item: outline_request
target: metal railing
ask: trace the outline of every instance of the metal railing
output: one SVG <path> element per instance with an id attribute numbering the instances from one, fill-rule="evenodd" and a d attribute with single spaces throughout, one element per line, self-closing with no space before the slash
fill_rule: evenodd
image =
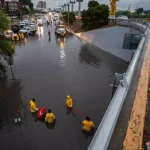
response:
<path id="1" fill-rule="evenodd" d="M 111 138 L 115 127 L 121 110 L 122 106 L 127 94 L 129 88 L 133 77 L 134 72 L 142 50 L 145 42 L 146 37 L 144 36 L 142 36 L 142 38 L 135 53 L 129 66 L 125 74 L 124 75 L 123 80 L 121 81 L 119 86 L 110 103 L 102 120 L 88 148 L 88 150 L 107 150 L 107 148 L 109 144 Z"/>

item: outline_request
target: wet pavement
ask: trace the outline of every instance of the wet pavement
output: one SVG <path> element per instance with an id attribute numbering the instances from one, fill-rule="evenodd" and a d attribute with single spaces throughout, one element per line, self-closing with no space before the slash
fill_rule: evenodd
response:
<path id="1" fill-rule="evenodd" d="M 121 73 L 125 72 L 127 65 L 125 61 L 89 44 L 82 43 L 77 37 L 70 35 L 65 38 L 56 38 L 55 36 L 53 27 L 48 27 L 44 25 L 40 30 L 35 36 L 30 36 L 23 42 L 16 42 L 16 53 L 14 57 L 14 64 L 12 67 L 14 76 L 14 80 L 12 80 L 11 72 L 8 65 L 7 68 L 7 73 L 5 77 L 1 74 L 0 81 L 0 98 L 1 102 L 0 109 L 0 117 L 1 115 L 0 124 L 0 150 L 41 150 L 47 150 L 86 150 L 92 139 L 93 135 L 85 135 L 81 130 L 81 126 L 80 122 L 84 119 L 81 114 L 88 116 L 94 121 L 96 126 L 95 130 L 96 130 L 111 100 L 112 88 L 110 85 L 113 81 L 113 77 L 116 72 Z M 48 126 L 42 121 L 36 119 L 34 115 L 29 112 L 29 100 L 34 97 L 37 101 L 38 107 L 46 106 L 47 108 L 51 108 L 56 116 L 56 123 L 52 126 Z M 65 97 L 69 94 L 74 100 L 74 107 L 78 112 L 68 113 L 65 106 Z M 15 124 L 14 118 L 19 117 L 23 120 L 21 124 Z M 51 29 L 51 38 L 48 37 L 48 29 Z"/>
<path id="2" fill-rule="evenodd" d="M 116 26 L 114 27 L 106 28 L 94 30 L 83 33 L 82 36 L 87 36 L 91 42 L 90 43 L 100 48 L 105 51 L 114 55 L 126 61 L 130 61 L 132 57 L 133 53 L 133 50 L 126 49 L 122 49 L 123 46 L 124 36 L 127 33 L 135 34 L 139 34 L 143 33 L 138 30 L 130 27 L 126 27 Z"/>

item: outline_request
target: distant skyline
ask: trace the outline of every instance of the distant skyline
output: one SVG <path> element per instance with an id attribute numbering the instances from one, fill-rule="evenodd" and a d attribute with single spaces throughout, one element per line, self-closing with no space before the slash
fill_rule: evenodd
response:
<path id="1" fill-rule="evenodd" d="M 122 9 L 128 9 L 128 8 L 131 3 L 131 7 L 132 11 L 134 8 L 135 10 L 138 4 L 138 7 L 142 7 L 147 10 L 148 9 L 150 9 L 150 0 L 119 0 L 117 3 L 117 8 Z M 56 4 L 60 4 L 61 5 L 65 3 L 69 2 L 69 0 L 43 0 L 46 1 L 47 5 L 47 8 L 52 8 L 52 9 L 57 7 L 58 5 Z M 87 4 L 89 0 L 83 0 L 83 3 L 81 5 L 81 9 L 87 9 Z M 96 0 L 101 4 L 105 4 L 109 5 L 110 3 L 110 1 L 108 0 Z M 34 6 L 35 8 L 39 0 L 32 0 L 33 4 L 34 2 Z M 78 6 L 78 5 L 76 2 L 74 5 L 74 10 L 77 10 Z"/>

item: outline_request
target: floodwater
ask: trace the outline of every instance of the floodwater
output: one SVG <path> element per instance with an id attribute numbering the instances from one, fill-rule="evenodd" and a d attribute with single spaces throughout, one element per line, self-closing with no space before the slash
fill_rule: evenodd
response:
<path id="1" fill-rule="evenodd" d="M 64 39 L 56 38 L 52 27 L 50 28 L 51 32 L 51 39 L 48 38 L 48 30 L 47 26 L 41 27 L 41 32 L 34 36 L 30 36 L 24 41 L 16 43 L 16 53 L 14 57 L 14 64 L 12 67 L 14 77 L 14 81 L 8 65 L 7 67 L 7 72 L 4 78 L 1 73 L 0 82 L 0 99 L 1 103 L 0 108 L 0 149 L 3 150 L 61 150 L 86 150 L 91 142 L 93 135 L 86 135 L 81 130 L 81 121 L 84 119 L 83 114 L 86 116 L 90 116 L 96 125 L 95 130 L 96 130 L 111 100 L 112 87 L 110 85 L 113 81 L 113 77 L 116 72 L 121 73 L 125 72 L 127 67 L 127 63 L 121 59 L 99 49 L 91 45 L 84 43 L 74 36 L 70 35 Z M 35 115 L 31 114 L 29 110 L 29 102 L 31 98 L 35 98 L 37 102 L 37 106 L 41 107 L 45 106 L 53 111 L 56 116 L 56 123 L 52 126 L 47 126 L 44 122 L 36 119 Z M 72 113 L 67 112 L 65 105 L 65 96 L 70 94 L 74 101 L 74 108 L 77 111 Z M 22 122 L 20 124 L 16 124 L 14 119 L 20 117 Z"/>

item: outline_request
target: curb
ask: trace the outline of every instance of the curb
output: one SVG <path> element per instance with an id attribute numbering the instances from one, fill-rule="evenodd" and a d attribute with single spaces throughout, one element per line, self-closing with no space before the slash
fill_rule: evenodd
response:
<path id="1" fill-rule="evenodd" d="M 150 37 L 148 40 L 148 45 L 147 45 L 144 59 L 141 70 L 137 88 L 135 97 L 131 113 L 130 120 L 129 120 L 126 134 L 125 139 L 123 143 L 123 150 L 140 150 L 142 149 L 143 141 L 143 135 L 145 122 L 146 110 L 147 103 L 148 87 L 149 80 L 150 66 L 150 58 L 149 60 L 150 52 Z M 150 36 L 150 32 L 149 35 L 147 36 Z"/>

